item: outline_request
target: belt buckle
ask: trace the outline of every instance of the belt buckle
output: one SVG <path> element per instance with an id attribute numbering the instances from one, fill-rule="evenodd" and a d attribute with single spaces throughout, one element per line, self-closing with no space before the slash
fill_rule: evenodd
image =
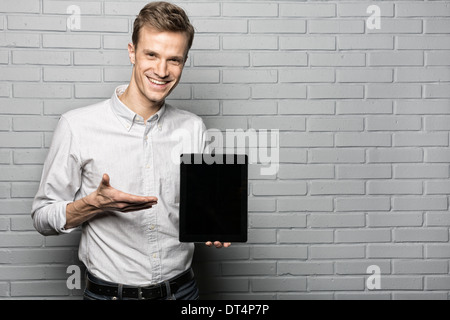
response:
<path id="1" fill-rule="evenodd" d="M 137 288 L 138 292 L 138 300 L 143 300 L 146 298 L 143 298 L 142 293 L 142 288 L 140 287 Z"/>

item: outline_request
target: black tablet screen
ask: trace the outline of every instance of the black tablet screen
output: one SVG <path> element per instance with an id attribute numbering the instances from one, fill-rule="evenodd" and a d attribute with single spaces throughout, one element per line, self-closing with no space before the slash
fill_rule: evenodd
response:
<path id="1" fill-rule="evenodd" d="M 204 162 L 191 161 L 187 164 L 182 162 L 180 169 L 181 176 L 180 213 L 180 241 L 191 242 L 216 241 L 224 241 L 245 242 L 247 238 L 247 163 L 230 162 L 220 164 L 216 163 L 208 164 Z"/>

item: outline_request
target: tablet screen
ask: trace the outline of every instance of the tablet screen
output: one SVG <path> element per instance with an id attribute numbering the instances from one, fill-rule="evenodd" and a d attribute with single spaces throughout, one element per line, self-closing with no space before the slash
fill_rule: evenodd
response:
<path id="1" fill-rule="evenodd" d="M 180 167 L 180 233 L 179 237 L 181 242 L 203 242 L 210 241 L 233 242 L 247 242 L 247 205 L 248 163 L 246 155 L 214 155 L 214 158 L 205 158 L 211 155 L 192 154 L 183 155 Z"/>

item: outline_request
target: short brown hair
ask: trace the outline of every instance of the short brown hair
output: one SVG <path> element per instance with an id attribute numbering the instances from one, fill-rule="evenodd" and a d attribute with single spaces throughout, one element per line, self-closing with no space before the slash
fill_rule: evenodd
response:
<path id="1" fill-rule="evenodd" d="M 188 45 L 187 52 L 191 48 L 194 36 L 194 28 L 190 22 L 188 16 L 182 8 L 170 3 L 162 1 L 158 1 L 156 2 L 151 2 L 142 8 L 134 23 L 132 38 L 133 45 L 137 47 L 141 28 L 146 25 L 160 31 L 183 32 L 188 36 Z"/>

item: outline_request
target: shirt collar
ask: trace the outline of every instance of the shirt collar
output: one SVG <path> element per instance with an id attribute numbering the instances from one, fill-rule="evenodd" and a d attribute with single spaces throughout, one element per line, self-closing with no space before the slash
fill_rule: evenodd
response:
<path id="1" fill-rule="evenodd" d="M 122 102 L 118 97 L 127 89 L 128 85 L 121 85 L 116 88 L 113 94 L 111 99 L 111 103 L 112 109 L 115 114 L 127 131 L 129 131 L 134 123 L 144 123 L 144 119 L 130 109 L 124 104 Z M 161 130 L 162 122 L 161 120 L 164 114 L 166 109 L 165 103 L 154 115 L 152 115 L 148 121 L 151 122 L 155 121 L 157 125 L 159 130 Z"/>

